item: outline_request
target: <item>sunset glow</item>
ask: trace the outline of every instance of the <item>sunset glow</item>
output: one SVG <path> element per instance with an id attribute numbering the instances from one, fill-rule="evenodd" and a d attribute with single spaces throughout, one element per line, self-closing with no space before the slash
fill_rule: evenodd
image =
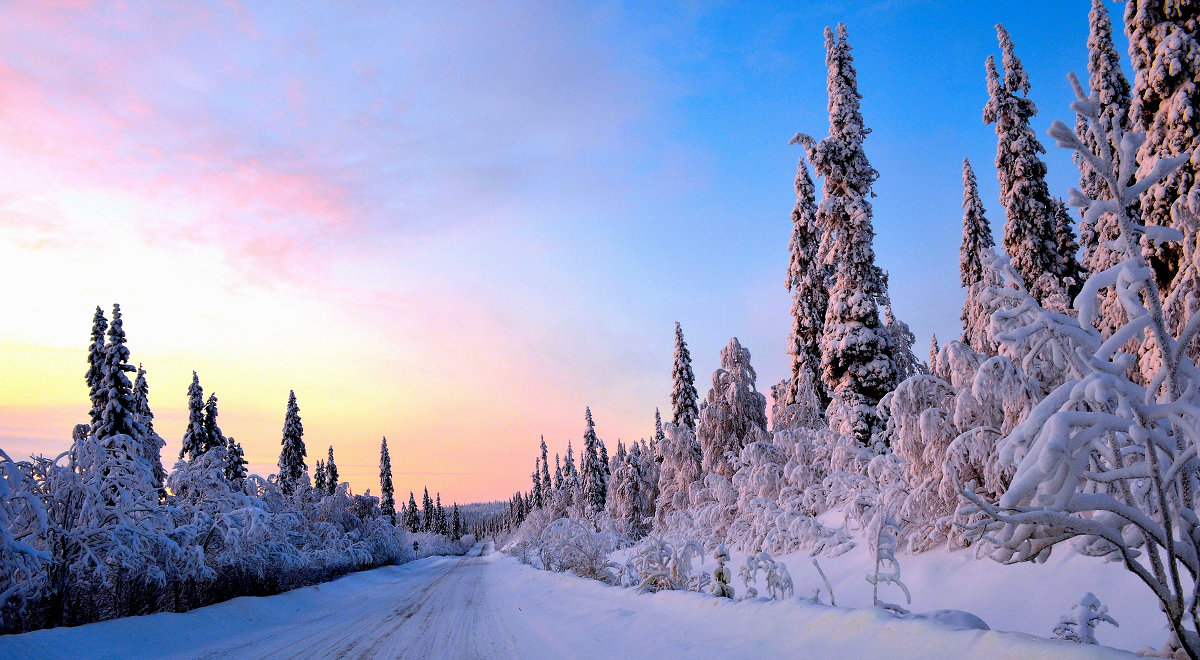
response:
<path id="1" fill-rule="evenodd" d="M 1066 71 L 1083 67 L 1085 21 L 1072 22 L 1070 39 L 1023 28 L 1010 2 L 992 8 L 945 8 L 969 42 L 949 45 L 935 34 L 915 45 L 896 21 L 925 21 L 931 9 L 908 1 L 835 12 L 823 4 L 765 8 L 735 16 L 758 27 L 736 31 L 736 41 L 720 37 L 728 10 L 527 3 L 504 8 L 439 3 L 13 3 L 0 8 L 0 278 L 8 285 L 0 319 L 0 446 L 14 456 L 67 450 L 72 427 L 87 418 L 87 387 L 82 379 L 92 310 L 121 303 L 133 361 L 147 369 L 157 430 L 169 465 L 178 454 L 193 369 L 206 392 L 220 396 L 221 427 L 244 445 L 253 472 L 274 472 L 288 391 L 296 390 L 311 464 L 333 444 L 339 466 L 354 490 L 378 492 L 378 444 L 387 435 L 400 498 L 440 490 L 445 501 L 504 499 L 526 485 L 540 434 L 564 455 L 568 438 L 578 441 L 590 405 L 599 435 L 612 446 L 653 432 L 654 407 L 668 408 L 673 321 L 681 321 L 696 360 L 697 384 L 705 391 L 721 347 L 735 334 L 753 353 L 763 392 L 785 375 L 789 300 L 783 287 L 797 150 L 786 142 L 796 130 L 825 131 L 824 54 L 820 29 L 838 18 L 852 24 L 873 133 L 866 146 L 881 177 L 876 208 L 878 262 L 890 273 L 896 312 L 915 329 L 921 351 L 934 331 L 942 338 L 957 335 L 958 168 L 964 155 L 990 163 L 996 138 L 977 120 L 985 95 L 982 59 L 994 49 L 991 11 L 1003 6 L 1035 82 L 1040 105 L 1061 110 Z M 943 117 L 926 116 L 920 101 L 885 117 L 880 109 L 913 92 L 891 78 L 889 59 L 928 57 L 928 44 L 962 50 L 943 74 L 943 85 L 919 93 L 943 105 Z M 1073 173 L 1064 154 L 1049 154 L 1053 190 L 1064 190 Z M 1000 218 L 994 178 L 980 177 L 992 218 Z M 1029 25 L 1054 19 L 1046 3 L 1028 3 Z M 948 146 L 913 139 L 936 127 L 958 141 Z M 947 183 L 928 195 L 914 173 Z M 913 233 L 936 255 L 914 252 Z"/>

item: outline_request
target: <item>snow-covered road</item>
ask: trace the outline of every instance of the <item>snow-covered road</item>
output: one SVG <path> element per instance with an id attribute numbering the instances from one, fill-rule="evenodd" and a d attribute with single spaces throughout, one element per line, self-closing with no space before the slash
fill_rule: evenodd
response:
<path id="1" fill-rule="evenodd" d="M 0 658 L 159 658 L 163 657 L 242 658 L 572 658 L 765 657 L 1014 658 L 1131 657 L 1108 649 L 1045 641 L 1014 633 L 952 629 L 933 622 L 898 620 L 874 609 L 847 610 L 817 606 L 800 601 L 735 603 L 691 593 L 644 595 L 565 575 L 534 570 L 481 544 L 465 557 L 437 557 L 345 576 L 332 582 L 263 598 L 242 598 L 181 614 L 164 613 L 0 638 Z"/>

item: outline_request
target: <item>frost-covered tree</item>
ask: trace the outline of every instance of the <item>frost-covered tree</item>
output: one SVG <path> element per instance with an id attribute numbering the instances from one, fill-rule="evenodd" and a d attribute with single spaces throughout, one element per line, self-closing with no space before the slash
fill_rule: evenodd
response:
<path id="1" fill-rule="evenodd" d="M 279 486 L 284 495 L 291 495 L 297 492 L 301 480 L 307 468 L 304 460 L 306 456 L 306 450 L 303 440 L 303 428 L 294 391 L 290 391 L 281 443 L 282 447 L 278 463 L 279 470 L 278 479 Z"/>
<path id="2" fill-rule="evenodd" d="M 1038 156 L 1045 152 L 1029 122 L 1038 110 L 1028 95 L 1030 85 L 1029 78 L 1014 50 L 1011 37 L 1001 24 L 996 29 L 1002 52 L 1003 78 L 998 70 L 994 56 L 989 55 L 986 61 L 988 99 L 983 116 L 985 123 L 994 124 L 997 137 L 996 165 L 1002 205 L 1006 209 L 1007 220 L 1004 226 L 1003 247 L 1032 294 L 1040 302 L 1062 291 L 1063 265 L 1057 251 L 1052 200 L 1045 180 L 1046 166 Z"/>
<path id="3" fill-rule="evenodd" d="M 243 447 L 230 435 L 227 439 L 226 454 L 225 477 L 230 486 L 236 490 L 241 491 L 248 475 Z"/>
<path id="4" fill-rule="evenodd" d="M 1120 59 L 1113 42 L 1113 33 L 1111 20 L 1102 0 L 1093 0 L 1089 16 L 1088 57 L 1089 87 L 1097 95 L 1100 106 L 1100 120 L 1109 126 L 1116 120 L 1123 131 L 1129 131 L 1129 110 L 1131 102 L 1131 87 L 1120 66 Z M 1116 238 L 1115 218 L 1106 214 L 1093 224 L 1082 223 L 1080 229 L 1080 242 L 1082 250 L 1082 267 L 1089 272 L 1100 272 L 1114 265 L 1120 258 L 1107 244 Z M 1111 194 L 1101 177 L 1094 172 L 1087 160 L 1076 156 L 1075 162 L 1080 171 L 1080 191 L 1095 199 L 1104 199 Z M 1086 118 L 1077 114 L 1076 133 L 1092 152 L 1098 152 L 1097 145 L 1091 144 L 1092 134 L 1088 131 Z M 1107 336 L 1123 320 L 1118 318 L 1103 324 L 1099 330 Z M 1114 298 L 1105 306 L 1119 312 L 1119 305 Z M 1108 144 L 1110 151 L 1115 153 L 1119 145 Z"/>
<path id="5" fill-rule="evenodd" d="M 574 459 L 572 443 L 568 440 L 567 454 L 563 466 L 563 483 L 562 490 L 566 493 L 567 504 L 576 503 L 582 505 L 582 481 Z"/>
<path id="6" fill-rule="evenodd" d="M 146 431 L 135 414 L 133 387 L 126 374 L 135 370 L 129 363 L 130 354 L 128 349 L 119 305 L 114 304 L 112 320 L 108 328 L 106 345 L 104 351 L 104 368 L 100 383 L 101 394 L 104 404 L 96 427 L 92 428 L 92 434 L 98 438 L 106 438 L 116 435 L 128 435 L 135 444 L 134 457 L 141 457 L 141 448 L 144 444 Z"/>
<path id="7" fill-rule="evenodd" d="M 387 445 L 386 437 L 383 437 L 381 442 L 380 457 L 380 474 L 381 512 L 394 526 L 396 522 L 394 491 L 390 454 Z"/>
<path id="8" fill-rule="evenodd" d="M 756 389 L 756 374 L 750 362 L 751 355 L 734 336 L 720 353 L 720 367 L 713 373 L 712 386 L 707 395 L 705 408 L 701 413 L 697 434 L 702 454 L 702 470 L 704 474 L 719 474 L 727 479 L 732 477 L 735 470 L 732 461 L 746 444 L 766 437 L 765 397 Z"/>
<path id="9" fill-rule="evenodd" d="M 202 451 L 207 451 L 215 447 L 225 447 L 228 443 L 218 423 L 218 400 L 215 393 L 211 393 L 205 404 L 203 414 L 203 436 L 204 445 Z"/>
<path id="10" fill-rule="evenodd" d="M 888 336 L 888 354 L 891 361 L 895 366 L 896 378 L 900 380 L 920 372 L 923 367 L 920 361 L 912 350 L 916 340 L 909 326 L 894 315 L 889 300 L 884 306 L 884 329 Z"/>
<path id="11" fill-rule="evenodd" d="M 1190 154 L 1200 147 L 1200 84 L 1200 10 L 1193 2 L 1133 0 L 1126 4 L 1124 21 L 1129 38 L 1130 59 L 1135 73 L 1130 110 L 1132 130 L 1147 134 L 1137 155 L 1141 173 L 1148 172 L 1159 158 Z M 1200 267 L 1199 232 L 1200 196 L 1200 161 L 1192 160 L 1140 194 L 1141 221 L 1145 224 L 1172 227 L 1185 234 L 1183 241 L 1158 244 L 1152 252 L 1150 262 L 1156 273 L 1160 287 L 1166 294 L 1166 311 L 1173 330 L 1178 330 L 1197 307 L 1194 293 Z M 1188 284 L 1175 280 L 1183 274 Z M 1184 289 L 1178 296 L 1175 292 L 1181 285 Z"/>
<path id="12" fill-rule="evenodd" d="M 633 443 L 628 451 L 622 446 L 617 455 L 616 466 L 612 474 L 609 496 L 606 503 L 607 511 L 621 533 L 635 540 L 644 536 L 650 531 L 654 514 L 654 498 L 656 487 L 656 476 L 653 467 L 653 459 L 644 443 Z"/>
<path id="13" fill-rule="evenodd" d="M 142 439 L 141 456 L 150 463 L 156 482 L 161 486 L 165 482 L 166 472 L 162 462 L 161 451 L 166 442 L 154 431 L 153 420 L 154 415 L 149 405 L 149 390 L 145 371 L 139 363 L 133 387 L 134 401 L 134 412 L 136 420 L 145 428 L 145 433 Z"/>
<path id="14" fill-rule="evenodd" d="M 1101 623 L 1108 623 L 1118 627 L 1118 622 L 1108 612 L 1108 608 L 1104 605 L 1090 592 L 1086 592 L 1079 602 L 1073 606 L 1070 613 L 1062 616 L 1052 632 L 1054 638 L 1083 644 L 1094 645 L 1098 644 L 1094 634 L 1096 627 Z"/>
<path id="15" fill-rule="evenodd" d="M 340 483 L 340 476 L 334 458 L 333 449 L 331 445 L 328 450 L 327 458 L 325 463 L 326 469 L 326 482 L 327 494 L 331 495 L 335 494 Z"/>
<path id="16" fill-rule="evenodd" d="M 852 432 L 861 443 L 867 443 L 877 422 L 873 406 L 897 381 L 896 366 L 892 360 L 888 334 L 881 321 L 878 307 L 887 299 L 886 277 L 874 262 L 871 187 L 879 175 L 870 164 L 863 149 L 863 141 L 869 130 L 864 126 L 853 60 L 845 26 L 839 23 L 836 31 L 826 28 L 830 135 L 818 143 L 807 135 L 797 134 L 792 140 L 803 144 L 817 173 L 824 177 L 822 198 L 816 214 L 823 233 L 818 261 L 834 270 L 821 341 L 821 378 L 833 400 L 830 410 L 837 415 L 830 421 Z"/>
<path id="17" fill-rule="evenodd" d="M 532 484 L 532 488 L 531 492 L 533 500 L 533 506 L 540 509 L 544 504 L 544 494 L 540 477 L 541 465 L 541 460 L 538 456 L 535 460 L 535 468 L 530 474 Z"/>
<path id="18" fill-rule="evenodd" d="M 818 224 L 815 190 L 805 159 L 800 157 L 795 182 L 796 202 L 791 215 L 793 229 L 789 245 L 790 259 L 785 285 L 788 291 L 792 292 L 792 328 L 787 352 L 791 357 L 791 379 L 783 393 L 784 405 L 796 403 L 801 384 L 798 379 L 803 375 L 812 380 L 811 386 L 818 394 L 824 407 L 829 403 L 823 384 L 815 375 L 821 363 L 821 340 L 828 299 L 830 268 L 818 260 L 822 231 Z"/>
<path id="19" fill-rule="evenodd" d="M 978 190 L 976 178 L 968 159 L 963 159 L 963 230 L 960 251 L 960 279 L 962 287 L 968 292 L 960 318 L 963 325 L 962 341 L 981 353 L 994 353 L 995 348 L 988 333 L 990 317 L 978 298 L 977 292 L 971 290 L 983 280 L 982 251 L 993 249 L 994 241 Z"/>
<path id="20" fill-rule="evenodd" d="M 317 493 L 318 497 L 322 497 L 328 493 L 327 472 L 324 460 L 318 459 L 315 463 L 313 473 L 313 490 Z"/>
<path id="21" fill-rule="evenodd" d="M 435 532 L 436 513 L 433 500 L 429 496 L 427 487 L 425 486 L 422 503 L 422 531 L 431 532 Z"/>
<path id="22" fill-rule="evenodd" d="M 93 324 L 87 356 L 88 368 L 84 376 L 89 389 L 91 404 L 89 416 L 91 426 L 95 427 L 99 422 L 101 412 L 106 402 L 101 389 L 101 385 L 105 364 L 104 350 L 105 346 L 105 335 L 108 325 L 107 320 L 101 307 L 97 306 L 94 315 Z"/>
<path id="23" fill-rule="evenodd" d="M 604 511 L 607 488 L 607 477 L 603 458 L 601 454 L 601 443 L 596 434 L 593 418 L 589 406 L 585 411 L 586 428 L 584 434 L 584 447 L 581 453 L 581 486 L 584 499 L 583 503 L 589 515 L 595 517 Z"/>
<path id="24" fill-rule="evenodd" d="M 1155 277 L 1140 249 L 1144 244 L 1180 239 L 1178 231 L 1135 223 L 1126 210 L 1138 196 L 1181 166 L 1189 156 L 1162 158 L 1128 186 L 1137 169 L 1136 156 L 1146 137 L 1099 121 L 1100 108 L 1095 96 L 1088 98 L 1072 76 L 1078 101 L 1071 106 L 1088 120 L 1096 153 L 1059 121 L 1049 131 L 1059 145 L 1075 150 L 1104 180 L 1111 193 L 1107 199 L 1092 199 L 1072 190 L 1072 204 L 1082 207 L 1089 222 L 1108 212 L 1117 219 L 1119 264 L 1092 276 L 1075 302 L 1077 318 L 1043 312 L 1019 284 L 993 291 L 1010 302 L 1008 310 L 995 316 L 1003 340 L 1017 352 L 1030 339 L 1038 344 L 1058 344 L 1067 379 L 1047 394 L 997 446 L 1000 461 L 1016 469 L 1009 488 L 994 503 L 970 489 L 962 491 L 972 504 L 963 514 L 987 516 L 970 529 L 993 547 L 992 557 L 1004 562 L 1044 561 L 1055 545 L 1071 540 L 1082 554 L 1118 560 L 1155 593 L 1172 632 L 1170 644 L 1196 658 L 1200 651 L 1197 600 L 1200 595 L 1200 521 L 1195 506 L 1200 471 L 1195 454 L 1200 406 L 1200 372 L 1185 350 L 1200 326 L 1194 314 L 1177 335 L 1170 330 Z M 1100 289 L 1113 287 L 1129 321 L 1105 341 L 1094 327 Z M 1147 387 L 1129 380 L 1126 374 L 1133 368 L 1148 374 Z M 1123 352 L 1130 340 L 1152 345 L 1154 351 Z M 1153 355 L 1151 364 L 1137 364 Z M 1120 145 L 1115 154 L 1107 146 Z"/>
<path id="25" fill-rule="evenodd" d="M 414 493 L 410 490 L 410 498 L 408 504 L 404 510 L 404 526 L 409 532 L 414 533 L 421 531 L 421 526 L 420 517 Z"/>
<path id="26" fill-rule="evenodd" d="M 1085 274 L 1078 260 L 1079 245 L 1077 241 L 1072 219 L 1065 205 L 1061 199 L 1055 199 L 1053 203 L 1054 213 L 1054 225 L 1056 248 L 1062 262 L 1060 275 L 1063 279 L 1067 295 L 1071 298 L 1077 295 L 1085 278 Z"/>
<path id="27" fill-rule="evenodd" d="M 698 395 L 695 386 L 695 379 L 691 364 L 691 358 L 682 332 L 680 322 L 675 323 L 675 344 L 672 377 L 673 386 L 671 396 L 671 400 L 673 411 L 673 423 L 677 425 L 682 424 L 694 430 L 699 414 L 697 403 Z"/>
<path id="28" fill-rule="evenodd" d="M 564 477 L 559 454 L 556 453 L 556 465 L 554 477 L 554 489 L 562 490 L 564 486 Z"/>
<path id="29" fill-rule="evenodd" d="M 193 378 L 188 390 L 188 409 L 189 413 L 187 425 L 184 432 L 179 458 L 187 460 L 194 460 L 203 453 L 210 444 L 206 438 L 203 390 L 198 380 L 198 375 L 193 370 Z"/>
<path id="30" fill-rule="evenodd" d="M 655 413 L 655 430 L 650 443 L 651 455 L 657 462 L 661 456 L 661 444 L 665 436 L 660 411 L 656 406 Z"/>
<path id="31" fill-rule="evenodd" d="M 543 434 L 540 438 L 540 450 L 541 472 L 540 479 L 542 492 L 548 495 L 552 487 L 552 483 L 548 465 L 548 450 Z"/>
<path id="32" fill-rule="evenodd" d="M 665 424 L 665 438 L 660 445 L 663 459 L 660 465 L 658 484 L 658 495 L 655 505 L 655 529 L 665 530 L 673 514 L 686 511 L 689 503 L 688 497 L 691 486 L 702 478 L 700 445 L 691 429 L 685 425 Z"/>
<path id="33" fill-rule="evenodd" d="M 440 500 L 440 492 L 436 494 L 434 531 L 444 536 L 449 536 L 449 530 L 447 526 L 447 518 Z"/>

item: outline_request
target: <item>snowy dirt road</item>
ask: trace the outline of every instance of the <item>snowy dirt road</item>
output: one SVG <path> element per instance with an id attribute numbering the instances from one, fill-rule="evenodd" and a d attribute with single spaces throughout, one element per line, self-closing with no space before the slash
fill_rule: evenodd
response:
<path id="1" fill-rule="evenodd" d="M 1132 657 L 1109 649 L 1043 640 L 1015 633 L 955 629 L 929 621 L 898 620 L 876 609 L 849 610 L 817 606 L 802 601 L 737 603 L 692 593 L 641 594 L 565 575 L 534 570 L 481 544 L 465 557 L 437 557 L 345 576 L 335 581 L 265 598 L 240 598 L 183 614 L 163 613 L 0 638 L 1 658 L 406 658 L 721 658 L 740 657 L 1037 658 Z"/>

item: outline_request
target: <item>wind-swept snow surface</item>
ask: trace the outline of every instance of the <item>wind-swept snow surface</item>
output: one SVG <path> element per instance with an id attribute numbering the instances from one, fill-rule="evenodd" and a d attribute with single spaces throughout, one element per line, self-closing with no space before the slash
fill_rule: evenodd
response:
<path id="1" fill-rule="evenodd" d="M 738 603 L 691 593 L 641 594 L 566 575 L 534 570 L 480 544 L 467 558 L 438 557 L 354 574 L 335 581 L 264 598 L 240 598 L 183 614 L 164 613 L 0 637 L 0 657 L 78 658 L 83 657 L 388 657 L 456 658 L 667 657 L 767 657 L 771 656 L 927 658 L 936 657 L 1038 658 L 1133 657 L 1107 648 L 1042 640 L 1015 633 L 958 629 L 930 621 L 899 620 L 877 609 L 847 610 L 809 604 L 803 601 Z"/>

